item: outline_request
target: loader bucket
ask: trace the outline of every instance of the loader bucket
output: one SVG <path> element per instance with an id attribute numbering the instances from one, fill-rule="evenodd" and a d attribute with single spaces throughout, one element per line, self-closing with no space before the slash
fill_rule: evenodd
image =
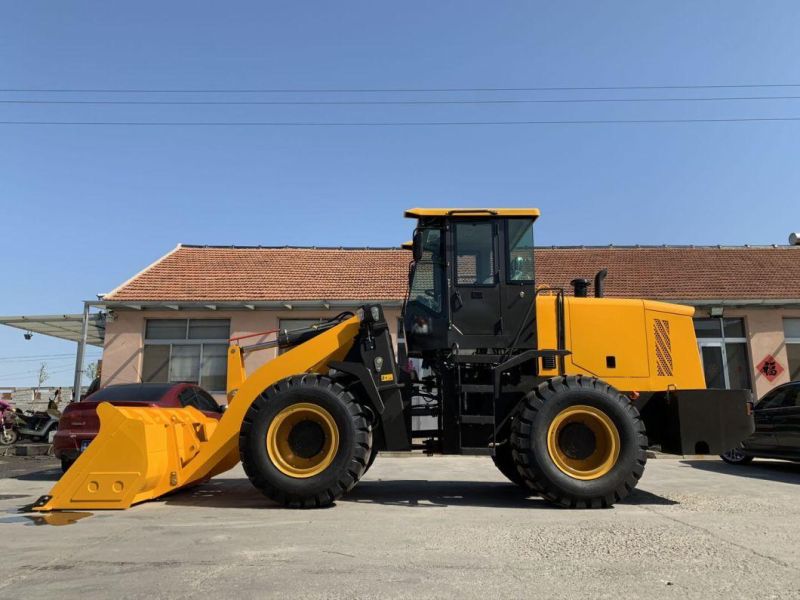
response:
<path id="1" fill-rule="evenodd" d="M 34 507 L 41 510 L 95 508 L 124 509 L 135 503 L 156 497 L 175 489 L 184 481 L 183 470 L 199 452 L 202 443 L 209 439 L 218 425 L 217 420 L 206 416 L 192 407 L 173 409 L 153 407 L 120 407 L 103 402 L 97 408 L 101 432 L 58 482 L 48 496 L 44 496 Z M 46 498 L 46 504 L 37 505 Z"/>
<path id="2" fill-rule="evenodd" d="M 32 507 L 35 511 L 90 509 L 125 509 L 134 504 L 155 498 L 228 470 L 239 462 L 238 438 L 242 420 L 253 401 L 269 386 L 287 377 L 307 372 L 326 372 L 328 362 L 343 359 L 359 330 L 359 317 L 352 317 L 266 363 L 238 384 L 227 410 L 219 421 L 191 407 L 171 409 L 152 407 L 121 407 L 102 402 L 97 408 L 100 424 L 99 433 L 86 450 L 54 486 L 48 495 L 42 496 Z M 232 345 L 228 351 L 243 361 L 242 349 Z"/>

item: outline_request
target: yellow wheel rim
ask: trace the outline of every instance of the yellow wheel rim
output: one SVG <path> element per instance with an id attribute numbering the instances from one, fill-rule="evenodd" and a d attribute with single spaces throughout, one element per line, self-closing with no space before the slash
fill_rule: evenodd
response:
<path id="1" fill-rule="evenodd" d="M 575 405 L 561 411 L 550 424 L 547 436 L 547 446 L 550 457 L 559 470 L 571 477 L 581 480 L 593 480 L 608 474 L 616 463 L 620 452 L 620 437 L 617 427 L 606 413 L 594 407 L 585 405 Z"/>
<path id="2" fill-rule="evenodd" d="M 285 475 L 296 478 L 308 478 L 323 472 L 333 461 L 339 447 L 339 433 L 335 421 L 328 411 L 318 405 L 309 403 L 298 403 L 285 408 L 276 415 L 269 426 L 266 438 L 266 444 L 269 457 L 274 466 Z"/>

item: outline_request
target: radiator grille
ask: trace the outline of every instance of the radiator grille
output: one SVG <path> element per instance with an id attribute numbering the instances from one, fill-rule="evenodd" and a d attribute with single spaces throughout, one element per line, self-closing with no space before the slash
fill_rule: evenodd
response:
<path id="1" fill-rule="evenodd" d="M 671 351 L 670 328 L 669 321 L 660 319 L 654 319 L 654 332 L 657 376 L 673 376 L 673 364 Z"/>

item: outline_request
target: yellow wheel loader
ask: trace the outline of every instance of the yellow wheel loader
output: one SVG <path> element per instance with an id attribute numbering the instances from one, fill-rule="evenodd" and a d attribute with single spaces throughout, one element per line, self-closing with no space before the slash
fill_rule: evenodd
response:
<path id="1" fill-rule="evenodd" d="M 537 209 L 411 209 L 405 215 L 418 221 L 410 251 L 409 287 L 401 318 L 409 360 L 398 366 L 388 326 L 380 304 L 367 305 L 310 328 L 278 332 L 274 340 L 248 347 L 232 341 L 228 358 L 228 409 L 218 422 L 192 408 L 170 409 L 99 406 L 100 434 L 48 494 L 37 501 L 35 509 L 121 509 L 203 481 L 242 462 L 250 481 L 272 500 L 290 507 L 328 506 L 357 483 L 380 451 L 424 451 L 428 453 L 486 455 L 513 483 L 560 506 L 583 508 L 608 507 L 632 492 L 644 470 L 648 445 L 658 445 L 664 453 L 719 453 L 735 446 L 753 431 L 749 390 L 706 390 L 692 322 L 693 308 L 652 301 L 603 297 L 604 271 L 595 275 L 592 298 L 588 279 L 575 279 L 570 290 L 543 286 L 536 278 L 533 238 Z M 272 346 L 284 351 L 249 375 L 244 370 L 244 355 L 250 350 Z"/>

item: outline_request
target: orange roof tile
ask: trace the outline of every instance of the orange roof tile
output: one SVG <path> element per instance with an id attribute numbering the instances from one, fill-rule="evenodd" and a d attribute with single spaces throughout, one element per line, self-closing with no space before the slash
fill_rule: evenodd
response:
<path id="1" fill-rule="evenodd" d="M 410 252 L 402 249 L 282 248 L 180 246 L 107 295 L 105 299 L 111 301 L 184 301 L 398 300 L 405 296 Z M 577 277 L 591 278 L 600 268 L 607 268 L 606 293 L 610 296 L 620 296 L 693 301 L 705 299 L 800 299 L 800 247 L 597 247 L 575 248 L 554 247 L 536 249 L 537 279 L 539 283 L 568 288 L 570 280 Z"/>
<path id="2" fill-rule="evenodd" d="M 390 300 L 404 297 L 411 254 L 408 250 L 393 249 L 263 248 L 178 246 L 179 247 L 106 296 L 105 300 L 174 301 L 240 301 L 333 300 Z"/>

